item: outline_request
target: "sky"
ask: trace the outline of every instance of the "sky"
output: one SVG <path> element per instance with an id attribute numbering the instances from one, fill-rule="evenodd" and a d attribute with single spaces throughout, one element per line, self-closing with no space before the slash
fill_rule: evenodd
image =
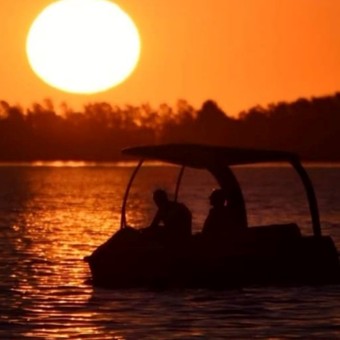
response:
<path id="1" fill-rule="evenodd" d="M 37 77 L 29 66 L 25 49 L 26 37 L 31 24 L 38 14 L 54 0 L 13 0 L 0 2 L 0 76 L 0 99 L 26 107 L 49 98 L 57 105 L 65 101 L 70 107 L 77 109 L 90 102 L 104 101 L 117 105 L 149 103 L 156 107 L 163 102 L 174 106 L 178 99 L 184 99 L 198 109 L 205 100 L 212 99 L 229 115 L 237 116 L 240 112 L 256 105 L 266 105 L 279 102 L 332 94 L 340 90 L 340 26 L 338 22 L 340 15 L 340 0 L 118 0 L 114 1 L 130 15 L 139 29 L 142 47 L 140 60 L 133 74 L 123 83 L 103 93 L 88 95 L 71 94 L 52 88 Z"/>

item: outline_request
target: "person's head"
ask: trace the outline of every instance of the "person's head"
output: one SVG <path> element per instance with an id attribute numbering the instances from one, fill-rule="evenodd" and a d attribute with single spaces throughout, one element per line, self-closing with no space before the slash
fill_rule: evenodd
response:
<path id="1" fill-rule="evenodd" d="M 158 207 L 163 206 L 168 203 L 168 196 L 165 190 L 161 189 L 158 189 L 154 191 L 153 196 L 154 201 Z"/>
<path id="2" fill-rule="evenodd" d="M 213 206 L 224 206 L 226 201 L 226 196 L 225 192 L 221 189 L 214 189 L 211 194 L 209 198 L 210 200 L 210 204 Z"/>

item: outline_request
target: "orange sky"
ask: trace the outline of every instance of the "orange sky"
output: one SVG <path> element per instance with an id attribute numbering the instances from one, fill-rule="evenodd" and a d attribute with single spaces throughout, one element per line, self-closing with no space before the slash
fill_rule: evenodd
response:
<path id="1" fill-rule="evenodd" d="M 139 104 L 149 102 L 155 106 L 163 102 L 174 105 L 177 99 L 183 98 L 197 108 L 207 99 L 214 99 L 228 114 L 235 115 L 242 110 L 258 104 L 264 105 L 282 100 L 291 101 L 298 98 L 332 94 L 340 89 L 340 0 L 127 0 L 114 1 L 131 15 L 139 29 L 142 39 L 141 59 L 134 73 L 122 84 L 104 93 L 93 95 L 77 95 L 65 93 L 50 87 L 37 78 L 30 68 L 25 54 L 25 39 L 31 23 L 41 10 L 53 0 L 13 0 L 0 2 L 1 57 L 0 70 L 1 77 L 0 90 L 0 99 L 27 107 L 33 102 L 51 98 L 56 105 L 65 100 L 73 109 L 91 101 L 107 101 L 113 104 Z"/>

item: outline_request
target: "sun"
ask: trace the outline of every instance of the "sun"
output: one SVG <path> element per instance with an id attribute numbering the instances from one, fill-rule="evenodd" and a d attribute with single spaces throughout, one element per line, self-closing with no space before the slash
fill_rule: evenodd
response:
<path id="1" fill-rule="evenodd" d="M 139 60 L 141 43 L 137 27 L 129 16 L 119 6 L 108 0 L 59 0 L 46 7 L 37 17 L 30 28 L 27 36 L 26 49 L 28 60 L 34 72 L 44 81 L 51 86 L 66 92 L 87 94 L 105 91 L 123 82 L 134 70 Z"/>

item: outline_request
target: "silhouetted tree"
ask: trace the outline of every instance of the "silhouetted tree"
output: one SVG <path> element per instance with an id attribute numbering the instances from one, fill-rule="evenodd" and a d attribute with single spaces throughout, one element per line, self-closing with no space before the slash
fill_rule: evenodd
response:
<path id="1" fill-rule="evenodd" d="M 196 110 L 186 100 L 179 100 L 173 108 L 165 103 L 154 109 L 147 102 L 139 106 L 132 105 L 118 106 L 105 102 L 88 103 L 80 111 L 75 111 L 64 102 L 60 107 L 61 113 L 57 113 L 52 101 L 47 99 L 40 103 L 34 103 L 26 110 L 19 106 L 13 105 L 5 101 L 0 101 L 0 161 L 19 161 L 43 159 L 47 160 L 62 159 L 107 161 L 121 159 L 120 149 L 131 145 L 180 142 L 186 142 L 245 147 L 289 150 L 296 152 L 306 159 L 340 161 L 340 92 L 328 96 L 307 98 L 300 98 L 290 103 L 285 102 L 271 103 L 267 107 L 256 106 L 240 113 L 238 118 L 229 117 L 213 100 L 206 100 L 200 109 Z"/>

